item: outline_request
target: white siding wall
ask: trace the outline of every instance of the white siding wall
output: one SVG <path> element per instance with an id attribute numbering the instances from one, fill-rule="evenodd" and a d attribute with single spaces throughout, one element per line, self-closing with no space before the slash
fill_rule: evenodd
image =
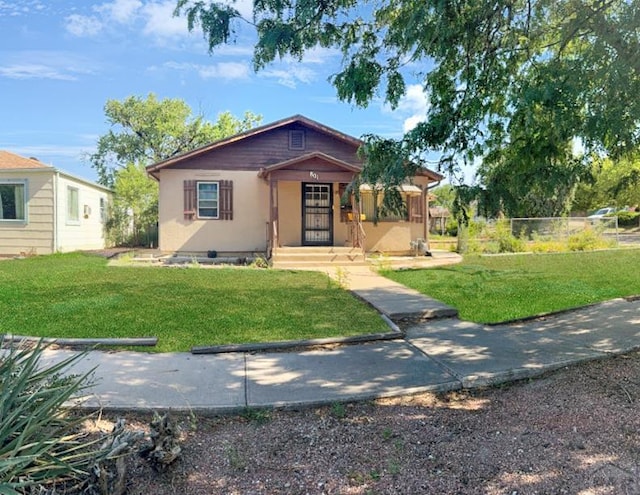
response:
<path id="1" fill-rule="evenodd" d="M 269 217 L 269 191 L 268 184 L 257 176 L 257 171 L 210 171 L 188 170 L 162 170 L 160 174 L 159 219 L 159 247 L 162 251 L 173 252 L 205 252 L 213 249 L 220 253 L 231 252 L 266 252 L 266 230 Z M 233 180 L 233 220 L 184 220 L 184 180 L 210 181 Z"/>
<path id="2" fill-rule="evenodd" d="M 27 202 L 26 215 L 27 219 L 25 223 L 10 221 L 0 221 L 0 255 L 39 254 L 51 254 L 53 250 L 53 219 L 54 189 L 53 172 L 49 170 L 34 172 L 30 170 L 25 172 L 5 170 L 0 172 L 0 179 L 11 179 L 26 180 L 26 192 Z"/>
<path id="3" fill-rule="evenodd" d="M 61 252 L 90 249 L 103 249 L 106 244 L 103 221 L 100 209 L 100 198 L 108 202 L 110 194 L 106 191 L 60 173 L 58 180 L 57 223 L 58 229 L 57 250 Z M 69 221 L 67 210 L 68 204 L 68 190 L 69 186 L 78 190 L 78 222 Z"/>

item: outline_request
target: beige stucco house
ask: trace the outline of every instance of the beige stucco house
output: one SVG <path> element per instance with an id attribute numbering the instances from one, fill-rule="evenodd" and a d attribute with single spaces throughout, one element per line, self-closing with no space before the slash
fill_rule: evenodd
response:
<path id="1" fill-rule="evenodd" d="M 428 238 L 427 192 L 429 185 L 444 179 L 441 175 L 425 169 L 401 190 L 408 211 L 405 216 L 383 218 L 375 225 L 371 222 L 373 203 L 372 187 L 362 186 L 360 203 L 344 199 L 345 188 L 361 170 L 362 162 L 357 156 L 360 140 L 299 115 L 265 125 L 149 166 L 147 172 L 159 182 L 159 247 L 162 251 L 178 253 L 202 253 L 215 251 L 219 254 L 265 253 L 269 256 L 281 248 L 289 246 L 357 246 L 368 252 L 405 253 L 410 252 L 412 241 Z"/>
<path id="2" fill-rule="evenodd" d="M 108 204 L 112 195 L 111 189 L 74 176 L 42 163 L 34 158 L 26 158 L 0 149 L 0 256 L 27 254 L 42 254 L 104 248 L 106 243 L 104 230 Z"/>

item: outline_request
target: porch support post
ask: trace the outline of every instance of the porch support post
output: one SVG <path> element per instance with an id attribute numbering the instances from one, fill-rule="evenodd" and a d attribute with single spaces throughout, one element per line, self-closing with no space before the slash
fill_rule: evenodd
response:
<path id="1" fill-rule="evenodd" d="M 422 189 L 421 196 L 421 201 L 422 205 L 425 210 L 422 215 L 423 221 L 423 238 L 425 239 L 426 247 L 427 251 L 430 251 L 429 241 L 428 237 L 429 231 L 429 201 L 428 186 L 425 185 Z"/>
<path id="2" fill-rule="evenodd" d="M 269 233 L 272 245 L 272 250 L 277 248 L 279 243 L 278 234 L 278 204 L 277 191 L 278 181 L 270 177 L 269 209 L 270 213 Z"/>

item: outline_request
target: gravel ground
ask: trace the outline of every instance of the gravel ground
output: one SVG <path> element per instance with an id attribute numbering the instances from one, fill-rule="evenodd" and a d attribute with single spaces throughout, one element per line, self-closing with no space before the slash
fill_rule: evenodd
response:
<path id="1" fill-rule="evenodd" d="M 538 379 L 481 391 L 418 395 L 353 404 L 340 404 L 298 411 L 247 411 L 239 417 L 173 417 L 181 424 L 183 455 L 169 470 L 158 474 L 138 456 L 130 460 L 130 494 L 183 495 L 228 494 L 509 494 L 570 494 L 591 495 L 640 493 L 640 413 L 640 352 L 584 364 L 551 373 Z M 130 416 L 127 420 L 135 427 L 149 421 L 148 417 Z"/>

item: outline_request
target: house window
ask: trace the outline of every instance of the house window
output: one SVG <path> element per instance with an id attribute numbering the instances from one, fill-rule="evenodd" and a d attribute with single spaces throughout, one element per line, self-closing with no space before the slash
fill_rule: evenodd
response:
<path id="1" fill-rule="evenodd" d="M 305 150 L 305 134 L 303 130 L 290 130 L 289 133 L 289 150 Z"/>
<path id="2" fill-rule="evenodd" d="M 101 197 L 99 202 L 100 210 L 100 219 L 102 223 L 106 223 L 107 219 L 107 207 L 106 198 L 102 197 Z"/>
<path id="3" fill-rule="evenodd" d="M 214 182 L 201 182 L 194 180 L 184 180 L 183 184 L 184 190 L 184 220 L 192 221 L 196 218 L 204 219 L 223 220 L 233 220 L 233 181 L 229 180 L 221 180 Z"/>
<path id="4" fill-rule="evenodd" d="M 17 221 L 26 222 L 26 181 L 20 181 L 18 182 L 0 182 L 0 221 Z"/>
<path id="5" fill-rule="evenodd" d="M 218 219 L 219 197 L 219 182 L 198 182 L 197 193 L 197 199 L 198 217 L 201 218 Z"/>
<path id="6" fill-rule="evenodd" d="M 370 191 L 361 192 L 361 201 L 360 206 L 362 217 L 368 221 L 373 221 L 377 212 L 378 221 L 398 221 L 407 219 L 406 204 L 406 196 L 402 194 L 402 199 L 405 206 L 401 211 L 384 211 L 382 204 L 383 194 L 380 190 L 375 196 L 377 203 L 377 207 L 375 207 L 374 194 Z"/>
<path id="7" fill-rule="evenodd" d="M 67 188 L 67 214 L 66 219 L 68 224 L 80 224 L 79 207 L 79 192 L 78 188 L 69 186 Z"/>

